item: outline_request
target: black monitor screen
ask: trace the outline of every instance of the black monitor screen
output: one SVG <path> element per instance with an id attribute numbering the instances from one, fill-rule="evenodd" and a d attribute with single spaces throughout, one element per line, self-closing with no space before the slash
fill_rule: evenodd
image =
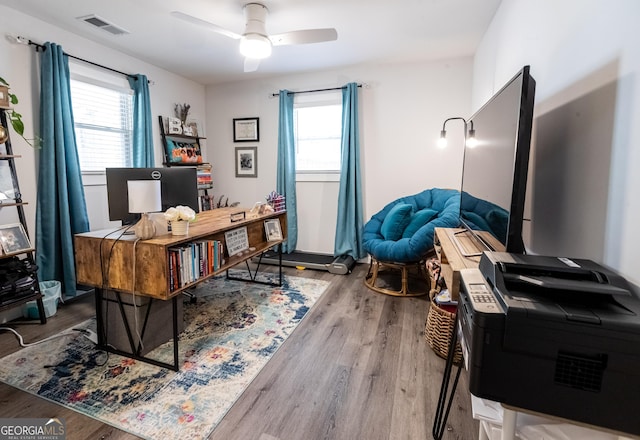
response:
<path id="1" fill-rule="evenodd" d="M 198 200 L 197 171 L 195 167 L 173 167 L 171 168 L 106 168 L 106 177 L 109 214 L 110 221 L 120 220 L 125 224 L 133 223 L 139 218 L 141 214 L 131 214 L 128 210 L 128 195 L 127 182 L 134 180 L 159 180 L 161 184 L 161 194 L 162 210 L 179 205 L 188 206 L 198 212 Z"/>
<path id="2" fill-rule="evenodd" d="M 460 221 L 470 231 L 481 230 L 489 232 L 505 246 L 507 252 L 523 253 L 522 227 L 534 104 L 535 81 L 529 74 L 529 66 L 526 66 L 471 117 L 467 129 L 474 130 L 477 143 L 474 147 L 466 146 L 464 153 Z"/>

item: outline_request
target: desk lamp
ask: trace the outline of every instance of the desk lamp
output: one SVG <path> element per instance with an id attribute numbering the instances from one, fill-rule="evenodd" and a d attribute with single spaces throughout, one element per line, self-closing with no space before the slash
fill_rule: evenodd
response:
<path id="1" fill-rule="evenodd" d="M 129 213 L 138 213 L 142 214 L 140 221 L 134 227 L 134 231 L 137 238 L 144 240 L 152 238 L 156 232 L 154 222 L 149 218 L 148 213 L 153 212 L 158 212 L 162 210 L 161 197 L 161 183 L 157 180 L 132 180 L 127 182 L 128 192 L 128 199 Z"/>

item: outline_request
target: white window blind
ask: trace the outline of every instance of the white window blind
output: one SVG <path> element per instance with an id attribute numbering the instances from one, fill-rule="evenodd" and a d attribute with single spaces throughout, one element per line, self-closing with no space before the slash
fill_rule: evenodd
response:
<path id="1" fill-rule="evenodd" d="M 71 92 L 76 138 L 81 169 L 83 173 L 103 173 L 106 167 L 130 167 L 132 163 L 133 106 L 132 91 L 109 86 L 101 85 L 75 78 L 71 80 Z"/>
<path id="2" fill-rule="evenodd" d="M 342 104 L 323 104 L 321 105 L 297 105 L 294 109 L 294 133 L 296 145 L 296 173 L 339 173 L 341 164 L 341 130 Z"/>

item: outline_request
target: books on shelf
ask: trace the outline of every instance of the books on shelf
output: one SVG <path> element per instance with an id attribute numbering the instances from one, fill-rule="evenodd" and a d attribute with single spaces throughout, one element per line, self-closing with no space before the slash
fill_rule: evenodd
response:
<path id="1" fill-rule="evenodd" d="M 169 276 L 170 290 L 174 291 L 216 272 L 225 264 L 224 253 L 224 246 L 222 242 L 217 240 L 201 240 L 170 248 L 169 251 Z"/>
<path id="2" fill-rule="evenodd" d="M 211 188 L 213 184 L 212 179 L 212 166 L 208 163 L 198 165 L 197 170 L 197 182 L 199 187 Z"/>

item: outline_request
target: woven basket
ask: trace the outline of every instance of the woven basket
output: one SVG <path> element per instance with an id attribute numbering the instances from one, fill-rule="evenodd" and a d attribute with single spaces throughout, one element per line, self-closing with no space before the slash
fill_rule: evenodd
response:
<path id="1" fill-rule="evenodd" d="M 425 338 L 430 347 L 434 350 L 436 354 L 445 359 L 448 357 L 448 351 L 450 340 L 455 329 L 455 314 L 447 311 L 439 307 L 434 299 L 439 290 L 433 289 L 430 293 L 430 305 L 425 328 Z M 462 352 L 460 344 L 456 343 L 454 355 L 454 363 L 459 363 L 462 359 Z"/>

